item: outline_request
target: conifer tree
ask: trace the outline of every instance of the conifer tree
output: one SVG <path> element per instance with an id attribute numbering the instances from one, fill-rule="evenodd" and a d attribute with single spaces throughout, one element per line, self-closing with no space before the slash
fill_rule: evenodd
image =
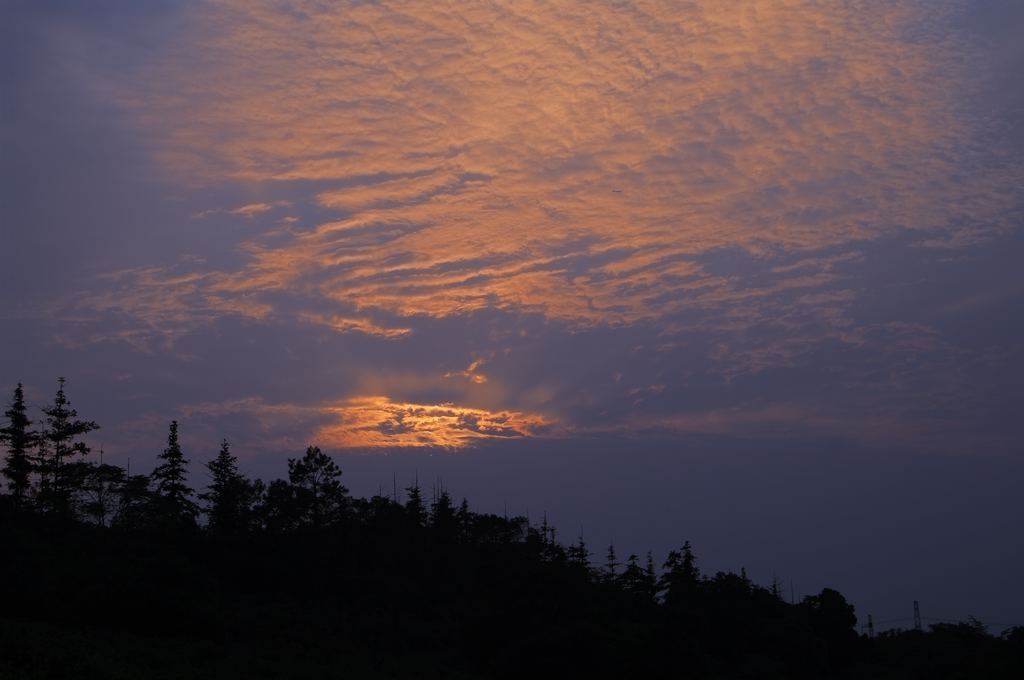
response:
<path id="1" fill-rule="evenodd" d="M 683 578 L 691 582 L 697 582 L 700 578 L 700 572 L 696 565 L 696 559 L 689 541 L 685 541 L 682 548 L 681 571 Z"/>
<path id="2" fill-rule="evenodd" d="M 659 589 L 662 593 L 666 604 L 672 607 L 678 606 L 692 597 L 696 591 L 700 581 L 700 572 L 696 565 L 696 559 L 689 542 L 685 541 L 681 551 L 671 550 L 664 565 L 664 572 L 659 584 Z"/>
<path id="3" fill-rule="evenodd" d="M 231 453 L 229 442 L 224 439 L 217 457 L 205 464 L 211 475 L 211 481 L 208 487 L 208 491 L 199 497 L 207 503 L 206 510 L 211 531 L 224 534 L 232 534 L 237 533 L 245 528 L 252 501 L 252 486 L 238 470 L 238 459 Z"/>
<path id="4" fill-rule="evenodd" d="M 464 496 L 455 514 L 460 536 L 465 539 L 471 535 L 473 523 L 473 514 L 470 510 L 468 501 Z"/>
<path id="5" fill-rule="evenodd" d="M 0 440 L 7 449 L 2 475 L 6 478 L 14 509 L 18 510 L 26 504 L 30 487 L 30 475 L 32 467 L 30 454 L 35 434 L 30 431 L 31 421 L 27 416 L 22 383 L 18 383 L 14 391 L 11 404 L 5 414 L 8 423 L 0 430 Z"/>
<path id="6" fill-rule="evenodd" d="M 427 511 L 423 500 L 420 486 L 417 477 L 413 484 L 405 489 L 408 495 L 405 507 L 407 514 L 412 521 L 421 526 L 425 526 L 427 519 Z"/>
<path id="7" fill-rule="evenodd" d="M 157 519 L 172 525 L 194 525 L 198 512 L 198 508 L 191 498 L 194 492 L 187 482 L 187 467 L 189 461 L 185 458 L 179 443 L 178 432 L 178 424 L 176 420 L 170 422 L 167 448 L 157 457 L 161 462 L 150 475 L 156 504 Z"/>
<path id="8" fill-rule="evenodd" d="M 771 594 L 776 600 L 783 601 L 783 588 L 782 583 L 777 576 L 777 575 L 773 573 L 770 591 Z"/>
<path id="9" fill-rule="evenodd" d="M 657 577 L 653 555 L 649 550 L 646 555 L 646 563 L 644 571 L 644 583 L 646 593 L 651 600 L 655 600 L 657 595 Z"/>
<path id="10" fill-rule="evenodd" d="M 99 428 L 95 422 L 79 420 L 77 412 L 71 405 L 64 391 L 66 380 L 61 376 L 58 380 L 58 389 L 52 406 L 43 409 L 47 427 L 42 436 L 39 451 L 39 463 L 41 467 L 41 498 L 45 507 L 54 514 L 65 515 L 71 514 L 71 499 L 76 489 L 76 480 L 70 472 L 68 464 L 74 456 L 84 457 L 91 449 L 78 438 Z"/>
<path id="11" fill-rule="evenodd" d="M 455 535 L 456 523 L 456 517 L 450 494 L 443 489 L 436 499 L 432 504 L 430 520 L 431 526 L 437 535 L 443 538 L 449 538 Z"/>
<path id="12" fill-rule="evenodd" d="M 646 595 L 647 589 L 644 569 L 640 565 L 638 556 L 635 554 L 630 554 L 627 560 L 625 568 L 619 579 L 620 582 L 626 591 L 637 595 Z"/>
<path id="13" fill-rule="evenodd" d="M 547 546 L 551 529 L 551 526 L 548 522 L 546 511 L 542 515 L 542 521 L 537 533 L 540 541 L 543 546 Z"/>
<path id="14" fill-rule="evenodd" d="M 619 565 L 615 549 L 613 544 L 610 544 L 607 551 L 605 564 L 603 568 L 603 577 L 606 582 L 614 582 L 617 577 L 617 570 Z"/>
<path id="15" fill-rule="evenodd" d="M 580 535 L 576 544 L 571 545 L 567 550 L 567 556 L 570 563 L 582 570 L 587 571 L 590 565 L 589 558 L 589 551 L 586 545 L 581 531 Z"/>
<path id="16" fill-rule="evenodd" d="M 556 541 L 556 527 L 548 521 L 546 511 L 542 517 L 542 522 L 539 528 L 536 532 L 541 544 L 540 553 L 543 558 L 548 561 L 554 562 L 563 560 L 566 556 L 563 547 Z"/>
<path id="17" fill-rule="evenodd" d="M 348 489 L 341 484 L 340 479 L 342 472 L 335 462 L 317 447 L 310 445 L 302 459 L 288 459 L 289 481 L 295 492 L 300 511 L 300 518 L 303 523 L 316 528 L 339 521 L 347 513 L 350 503 Z"/>

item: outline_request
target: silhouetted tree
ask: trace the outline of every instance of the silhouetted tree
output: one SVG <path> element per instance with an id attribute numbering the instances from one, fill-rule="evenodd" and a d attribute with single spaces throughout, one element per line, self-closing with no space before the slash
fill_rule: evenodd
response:
<path id="1" fill-rule="evenodd" d="M 829 588 L 825 588 L 817 595 L 805 597 L 800 606 L 815 631 L 826 643 L 833 661 L 841 665 L 849 661 L 858 638 L 855 628 L 857 621 L 854 607 L 848 603 L 843 595 L 837 591 Z"/>
<path id="2" fill-rule="evenodd" d="M 473 517 L 474 513 L 470 512 L 468 500 L 464 497 L 461 502 L 456 512 L 455 516 L 460 538 L 465 539 L 471 536 L 473 527 Z"/>
<path id="3" fill-rule="evenodd" d="M 830 633 L 845 634 L 853 631 L 857 620 L 854 607 L 847 603 L 843 595 L 834 589 L 824 588 L 819 594 L 805 597 L 801 604 L 802 608 L 811 614 L 813 620 L 821 629 Z"/>
<path id="4" fill-rule="evenodd" d="M 614 546 L 613 544 L 610 544 L 607 550 L 605 563 L 603 569 L 603 579 L 608 582 L 615 582 L 617 578 L 617 573 L 619 564 Z"/>
<path id="5" fill-rule="evenodd" d="M 638 556 L 635 554 L 629 554 L 625 567 L 621 575 L 619 575 L 619 581 L 624 590 L 638 596 L 646 596 L 648 591 L 645 571 L 640 565 Z"/>
<path id="6" fill-rule="evenodd" d="M 447 491 L 438 488 L 427 514 L 417 481 L 405 506 L 379 493 L 368 501 L 349 499 L 336 463 L 312 445 L 300 460 L 288 460 L 288 478 L 264 486 L 244 478 L 226 440 L 208 467 L 212 479 L 205 494 L 212 532 L 166 532 L 168 520 L 195 522 L 176 422 L 172 422 L 168 442 L 153 479 L 99 463 L 65 459 L 60 474 L 82 521 L 112 530 L 39 520 L 27 513 L 10 514 L 6 496 L 0 507 L 0 583 L 6 584 L 0 608 L 0 677 L 150 677 L 156 662 L 167 677 L 406 677 L 412 668 L 436 677 L 501 678 L 559 675 L 592 678 L 985 678 L 1024 678 L 1024 627 L 993 637 L 979 621 L 932 625 L 929 632 L 883 632 L 871 639 L 856 636 L 854 608 L 829 588 L 794 605 L 780 601 L 777 579 L 772 591 L 753 585 L 744 570 L 702 576 L 689 543 L 670 553 L 658 580 L 652 555 L 630 555 L 623 570 L 611 545 L 603 567 L 592 570 L 582 534 L 575 545 L 563 549 L 546 517 L 536 528 L 526 518 L 473 513 L 465 499 L 456 510 Z M 256 509 L 267 531 L 249 531 Z M 211 636 L 231 648 L 225 655 L 211 645 Z M 51 461 L 52 438 L 45 438 L 41 449 Z M 344 518 L 344 532 L 329 528 Z"/>
<path id="7" fill-rule="evenodd" d="M 0 431 L 0 443 L 4 444 L 7 450 L 2 474 L 6 478 L 14 509 L 17 510 L 23 507 L 27 501 L 31 483 L 30 476 L 32 465 L 30 454 L 34 439 L 34 433 L 30 432 L 31 420 L 27 417 L 22 384 L 18 383 L 15 389 L 10 406 L 5 413 L 7 423 Z"/>
<path id="8" fill-rule="evenodd" d="M 1024 652 L 1024 626 L 1014 626 L 1003 631 L 1000 636 L 1003 639 L 1008 641 Z"/>
<path id="9" fill-rule="evenodd" d="M 565 557 L 565 550 L 556 542 L 556 529 L 548 520 L 546 512 L 542 515 L 542 521 L 539 527 L 535 529 L 531 527 L 528 534 L 529 541 L 536 542 L 539 553 L 543 559 L 554 562 L 563 560 Z"/>
<path id="10" fill-rule="evenodd" d="M 581 570 L 587 572 L 590 566 L 589 551 L 585 544 L 582 531 L 576 544 L 571 545 L 567 550 L 567 557 L 569 562 Z"/>
<path id="11" fill-rule="evenodd" d="M 66 516 L 70 514 L 75 481 L 67 468 L 69 460 L 74 456 L 84 457 L 91 449 L 84 443 L 76 439 L 100 427 L 95 422 L 79 420 L 77 412 L 71 405 L 64 391 L 66 380 L 61 376 L 58 380 L 58 388 L 53 404 L 42 410 L 46 417 L 46 430 L 42 433 L 39 460 L 41 468 L 41 501 L 45 508 L 52 513 Z"/>
<path id="12" fill-rule="evenodd" d="M 291 531 L 300 526 L 303 519 L 297 496 L 297 488 L 287 481 L 279 479 L 271 482 L 267 487 L 259 512 L 263 525 L 268 532 L 276 534 Z"/>
<path id="13" fill-rule="evenodd" d="M 316 528 L 338 522 L 347 513 L 350 503 L 347 489 L 340 483 L 341 471 L 334 461 L 317 447 L 310 445 L 302 459 L 288 459 L 289 482 L 294 488 L 295 497 L 299 510 L 299 519 L 301 523 Z"/>
<path id="14" fill-rule="evenodd" d="M 689 541 L 685 541 L 681 551 L 670 551 L 663 568 L 663 573 L 659 585 L 659 589 L 666 604 L 671 607 L 677 607 L 692 599 L 697 589 L 700 579 L 700 572 L 696 565 L 696 560 Z"/>
<path id="15" fill-rule="evenodd" d="M 150 477 L 142 474 L 129 476 L 127 474 L 117 490 L 117 498 L 116 511 L 111 525 L 121 528 L 136 530 L 146 528 L 152 524 L 155 503 L 150 485 Z"/>
<path id="16" fill-rule="evenodd" d="M 199 507 L 192 500 L 193 490 L 187 483 L 187 471 L 188 461 L 184 456 L 178 439 L 178 424 L 175 420 L 170 422 L 167 447 L 158 457 L 161 462 L 149 476 L 153 486 L 155 518 L 171 526 L 194 526 Z"/>
<path id="17" fill-rule="evenodd" d="M 784 601 L 782 583 L 773 572 L 772 582 L 769 591 L 774 598 L 780 601 Z"/>
<path id="18" fill-rule="evenodd" d="M 646 562 L 644 572 L 644 583 L 647 597 L 652 601 L 656 600 L 658 590 L 657 577 L 654 560 L 653 553 L 649 550 L 646 555 Z"/>
<path id="19" fill-rule="evenodd" d="M 408 497 L 405 504 L 405 508 L 408 516 L 416 525 L 422 526 L 426 524 L 427 518 L 427 510 L 422 495 L 420 486 L 417 477 L 413 484 L 405 489 L 407 493 Z"/>
<path id="20" fill-rule="evenodd" d="M 259 494 L 260 486 L 256 486 L 238 472 L 238 459 L 231 453 L 228 441 L 224 439 L 217 457 L 205 464 L 212 477 L 207 492 L 199 496 L 207 503 L 206 511 L 210 530 L 222 534 L 237 534 L 249 528 L 253 514 L 253 506 Z"/>
<path id="21" fill-rule="evenodd" d="M 551 530 L 551 526 L 548 521 L 546 513 L 545 511 L 542 516 L 542 521 L 537 534 L 538 538 L 542 544 L 546 546 L 548 543 Z"/>
<path id="22" fill-rule="evenodd" d="M 443 489 L 431 505 L 430 524 L 434 532 L 442 539 L 451 539 L 456 535 L 457 529 L 456 514 L 449 493 Z"/>
<path id="23" fill-rule="evenodd" d="M 121 492 L 125 483 L 126 474 L 124 469 L 114 465 L 101 463 L 81 462 L 75 464 L 75 476 L 78 481 L 79 505 L 81 512 L 99 526 L 107 526 L 118 510 Z"/>

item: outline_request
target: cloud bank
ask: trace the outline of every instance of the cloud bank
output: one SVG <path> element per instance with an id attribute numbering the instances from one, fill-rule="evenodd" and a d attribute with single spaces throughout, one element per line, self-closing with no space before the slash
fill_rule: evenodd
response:
<path id="1" fill-rule="evenodd" d="M 995 55 L 962 27 L 971 3 L 788 0 L 640 2 L 274 2 L 227 1 L 186 5 L 174 18 L 174 35 L 128 69 L 89 75 L 86 88 L 118 109 L 157 167 L 161 183 L 184 197 L 193 236 L 184 255 L 109 270 L 54 303 L 52 317 L 80 320 L 82 329 L 60 334 L 63 344 L 126 343 L 136 351 L 202 362 L 228 323 L 285 341 L 290 362 L 325 361 L 320 350 L 299 357 L 291 347 L 316 342 L 356 365 L 345 384 L 323 384 L 307 403 L 345 404 L 345 426 L 311 431 L 339 445 L 464 445 L 479 437 L 576 431 L 785 429 L 807 422 L 834 433 L 864 432 L 918 441 L 951 411 L 983 417 L 1003 396 L 985 392 L 962 367 L 984 373 L 1021 350 L 1002 335 L 968 341 L 951 333 L 936 301 L 920 304 L 917 282 L 944 288 L 950 279 L 936 269 L 1017 237 L 1021 220 L 1022 159 L 995 143 L 1006 130 L 979 104 Z M 406 425 L 428 411 L 443 420 L 438 428 Z M 1020 296 L 1019 286 L 992 300 L 965 305 L 1003 304 Z M 282 365 L 253 357 L 271 375 Z"/>

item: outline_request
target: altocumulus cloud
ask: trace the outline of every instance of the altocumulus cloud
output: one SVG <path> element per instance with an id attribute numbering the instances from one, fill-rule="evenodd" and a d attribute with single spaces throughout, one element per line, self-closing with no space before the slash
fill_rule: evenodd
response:
<path id="1" fill-rule="evenodd" d="M 259 329 L 282 325 L 297 335 L 336 334 L 340 357 L 362 364 L 343 386 L 325 387 L 312 404 L 341 420 L 314 430 L 337 445 L 463 445 L 488 437 L 641 429 L 722 431 L 804 423 L 823 430 L 915 438 L 963 392 L 964 380 L 947 369 L 965 361 L 985 363 L 925 320 L 878 312 L 870 271 L 881 249 L 955 255 L 1013 235 L 1020 221 L 1021 159 L 993 153 L 979 141 L 993 134 L 968 103 L 989 55 L 954 26 L 967 3 L 779 0 L 723 2 L 260 2 L 228 0 L 187 6 L 177 39 L 102 91 L 129 115 L 169 184 L 210 201 L 210 187 L 247 186 L 257 198 L 244 204 L 197 206 L 204 222 L 244 220 L 230 267 L 199 259 L 120 270 L 60 301 L 54 310 L 118 320 L 97 342 L 127 340 L 142 352 L 208 333 L 227 317 Z M 911 415 L 922 394 L 931 399 L 931 413 Z M 874 387 L 884 374 L 892 390 Z M 487 366 L 482 377 L 465 366 Z"/>

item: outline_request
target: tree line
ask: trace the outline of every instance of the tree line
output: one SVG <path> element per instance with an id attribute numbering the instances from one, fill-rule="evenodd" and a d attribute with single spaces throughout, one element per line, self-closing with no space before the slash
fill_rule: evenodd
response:
<path id="1" fill-rule="evenodd" d="M 651 552 L 643 564 L 635 553 L 620 563 L 613 544 L 608 547 L 603 564 L 592 564 L 592 554 L 581 536 L 567 548 L 556 541 L 556 530 L 545 518 L 536 528 L 524 517 L 499 517 L 471 512 L 465 497 L 458 506 L 443 487 L 428 504 L 418 480 L 404 489 L 406 501 L 379 495 L 367 500 L 353 498 L 341 482 L 341 468 L 316 446 L 309 446 L 302 457 L 287 459 L 287 478 L 268 483 L 244 476 L 226 438 L 216 456 L 204 465 L 211 481 L 199 493 L 189 485 L 189 461 L 181 448 L 178 421 L 170 421 L 166 443 L 151 474 L 131 474 L 123 467 L 87 458 L 93 451 L 83 438 L 100 427 L 95 421 L 81 419 L 66 394 L 66 378 L 60 377 L 52 403 L 42 408 L 42 419 L 30 419 L 21 382 L 15 388 L 0 433 L 0 443 L 7 448 L 2 473 L 6 481 L 6 502 L 14 513 L 34 513 L 58 520 L 71 520 L 103 527 L 128 529 L 199 530 L 201 516 L 205 516 L 204 530 L 217 535 L 236 535 L 254 532 L 281 533 L 304 530 L 316 531 L 379 515 L 401 516 L 408 525 L 430 529 L 435 535 L 451 540 L 475 538 L 484 541 L 538 543 L 545 559 L 567 563 L 603 582 L 617 584 L 630 593 L 671 602 L 700 577 L 690 543 L 670 553 L 659 578 Z M 744 572 L 740 580 L 750 586 Z M 775 583 L 772 592 L 781 597 Z"/>
<path id="2" fill-rule="evenodd" d="M 131 474 L 124 468 L 100 460 L 87 459 L 92 449 L 82 438 L 100 427 L 95 421 L 80 419 L 66 393 L 66 380 L 61 377 L 52 403 L 42 408 L 42 418 L 34 422 L 29 416 L 22 383 L 17 385 L 5 414 L 7 423 L 0 430 L 0 443 L 7 448 L 2 472 L 7 488 L 6 500 L 14 512 L 36 513 L 55 518 L 88 522 L 101 527 L 195 529 L 202 514 L 206 516 L 206 528 L 213 533 L 230 534 L 257 530 L 282 531 L 306 527 L 315 529 L 342 521 L 353 509 L 352 499 L 340 481 L 341 469 L 317 447 L 311 445 L 300 459 L 288 459 L 288 479 L 266 483 L 243 475 L 227 440 L 222 441 L 219 454 L 205 465 L 212 481 L 198 493 L 189 485 L 189 462 L 180 445 L 177 421 L 170 421 L 166 447 L 157 457 L 157 465 L 150 474 Z M 410 505 L 422 504 L 422 495 L 418 485 L 410 490 Z"/>
<path id="3" fill-rule="evenodd" d="M 766 587 L 752 582 L 744 571 L 703 574 L 692 546 L 686 541 L 658 566 L 652 554 L 619 557 L 613 545 L 597 561 L 582 536 L 564 546 L 548 521 L 475 512 L 441 486 L 427 499 L 417 479 L 407 487 L 403 502 L 394 494 L 355 499 L 343 483 L 339 466 L 316 446 L 287 461 L 287 477 L 266 483 L 243 475 L 227 440 L 206 467 L 210 483 L 193 490 L 176 420 L 170 422 L 166 444 L 152 472 L 143 476 L 93 458 L 85 438 L 100 427 L 73 409 L 62 377 L 52 400 L 35 419 L 27 410 L 22 384 L 15 387 L 0 433 L 5 493 L 0 496 L 0 580 L 6 585 L 0 617 L 0 677 L 335 677 L 521 677 L 528 674 L 602 677 L 697 678 L 1017 677 L 1024 664 L 1024 627 L 994 637 L 975 623 L 933 626 L 929 632 L 894 631 L 870 639 L 857 633 L 855 610 L 838 591 L 827 588 L 794 604 L 785 601 L 777 581 Z"/>
<path id="4" fill-rule="evenodd" d="M 93 450 L 82 438 L 100 427 L 96 422 L 79 418 L 66 393 L 66 379 L 61 377 L 52 403 L 42 408 L 42 420 L 30 420 L 21 383 L 17 385 L 5 414 L 8 423 L 0 429 L 0 441 L 7 449 L 2 473 L 6 480 L 8 502 L 13 512 L 34 512 L 54 519 L 73 520 L 110 528 L 182 530 L 199 529 L 201 515 L 206 517 L 205 529 L 213 534 L 228 535 L 255 532 L 281 533 L 306 529 L 314 531 L 359 520 L 362 515 L 399 514 L 411 525 L 430 529 L 434 534 L 451 539 L 471 537 L 500 542 L 528 541 L 540 544 L 545 559 L 565 562 L 603 582 L 617 584 L 630 593 L 671 602 L 681 597 L 678 593 L 700 580 L 690 543 L 669 553 L 662 577 L 658 575 L 651 552 L 643 564 L 635 553 L 620 562 L 613 544 L 608 546 L 604 561 L 596 565 L 582 535 L 567 548 L 556 540 L 556 529 L 545 519 L 534 528 L 524 516 L 498 518 L 471 512 L 465 497 L 457 507 L 448 491 L 442 488 L 428 504 L 418 480 L 405 488 L 406 502 L 379 495 L 367 501 L 353 499 L 341 481 L 342 471 L 319 447 L 309 446 L 302 457 L 287 459 L 287 478 L 268 483 L 244 476 L 226 438 L 216 456 L 204 465 L 211 481 L 199 493 L 189 485 L 189 463 L 180 445 L 178 421 L 170 421 L 166 443 L 151 474 L 130 474 L 126 468 L 87 458 Z M 777 583 L 771 591 L 781 598 Z M 744 572 L 740 579 L 750 586 Z"/>

